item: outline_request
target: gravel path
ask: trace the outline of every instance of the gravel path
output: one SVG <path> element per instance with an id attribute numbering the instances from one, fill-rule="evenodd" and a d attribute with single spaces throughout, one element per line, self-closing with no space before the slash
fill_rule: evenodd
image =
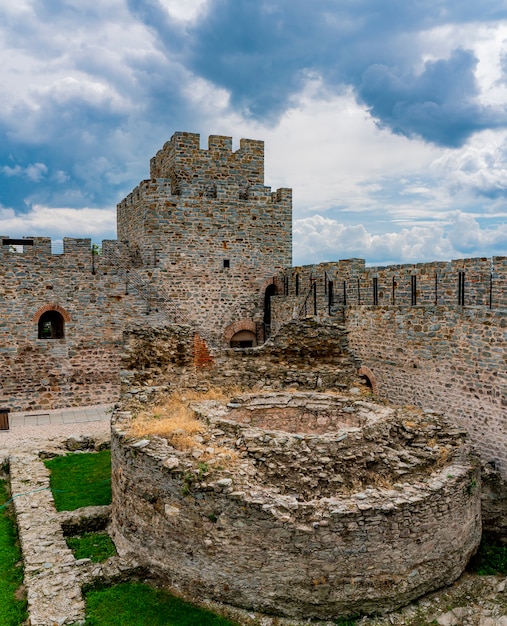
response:
<path id="1" fill-rule="evenodd" d="M 0 450 L 6 450 L 10 453 L 21 451 L 38 451 L 42 445 L 49 443 L 63 440 L 75 435 L 89 435 L 93 437 L 105 438 L 109 436 L 110 430 L 110 423 L 108 419 L 103 421 L 40 426 L 24 426 L 15 428 L 8 431 L 0 431 Z"/>
<path id="2" fill-rule="evenodd" d="M 22 451 L 37 451 L 51 443 L 60 442 L 72 436 L 88 435 L 94 438 L 104 439 L 109 437 L 110 429 L 110 418 L 109 407 L 101 406 L 74 409 L 49 411 L 45 415 L 47 423 L 35 425 L 36 413 L 12 414 L 10 430 L 0 430 L 0 451 L 11 453 Z"/>

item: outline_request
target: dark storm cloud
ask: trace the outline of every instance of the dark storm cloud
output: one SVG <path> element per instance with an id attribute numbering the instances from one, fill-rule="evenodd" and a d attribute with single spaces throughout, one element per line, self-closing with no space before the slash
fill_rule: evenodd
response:
<path id="1" fill-rule="evenodd" d="M 291 96 L 297 91 L 308 73 L 315 72 L 323 77 L 327 85 L 339 89 L 350 84 L 380 124 L 408 137 L 416 135 L 437 145 L 459 147 L 477 130 L 507 125 L 507 116 L 504 110 L 494 110 L 476 102 L 477 90 L 473 74 L 476 61 L 472 53 L 456 48 L 448 58 L 426 63 L 422 74 L 417 74 L 415 68 L 421 65 L 423 51 L 417 35 L 423 30 L 449 23 L 492 20 L 507 15 L 507 10 L 496 2 L 443 2 L 436 0 L 421 2 L 391 1 L 380 3 L 376 0 L 340 2 L 325 0 L 306 1 L 212 0 L 206 17 L 191 30 L 191 44 L 188 48 L 189 61 L 195 72 L 230 90 L 233 104 L 257 118 L 277 118 L 287 107 Z"/>
<path id="2" fill-rule="evenodd" d="M 478 92 L 473 73 L 476 65 L 476 59 L 472 53 L 464 50 L 455 50 L 449 59 L 427 62 L 422 73 L 418 75 L 411 74 L 402 76 L 384 65 L 371 65 L 363 74 L 361 83 L 358 87 L 359 96 L 369 108 L 373 116 L 394 132 L 408 136 L 418 135 L 436 144 L 451 147 L 460 147 L 472 133 L 489 128 L 496 128 L 507 124 L 507 115 L 501 114 L 491 108 L 477 103 L 474 99 Z"/>
<path id="3" fill-rule="evenodd" d="M 80 3 L 58 1 L 33 3 L 29 11 L 0 13 L 0 41 L 18 54 L 18 63 L 26 59 L 27 67 L 15 68 L 21 77 L 26 68 L 29 79 L 38 65 L 40 74 L 32 84 L 19 78 L 22 89 L 10 94 L 10 101 L 0 109 L 0 205 L 14 208 L 19 212 L 29 211 L 32 200 L 54 206 L 114 206 L 138 179 L 132 179 L 133 161 L 139 160 L 139 169 L 148 175 L 146 163 L 160 142 L 160 127 L 167 128 L 167 137 L 172 131 L 171 120 L 177 117 L 184 120 L 188 108 L 181 90 L 184 70 L 142 38 L 143 25 L 138 26 L 126 10 L 122 16 L 114 12 L 115 0 L 99 5 L 88 6 Z M 37 178 L 26 175 L 36 163 L 43 164 L 46 174 Z M 138 29 L 135 40 L 129 41 L 129 28 Z"/>

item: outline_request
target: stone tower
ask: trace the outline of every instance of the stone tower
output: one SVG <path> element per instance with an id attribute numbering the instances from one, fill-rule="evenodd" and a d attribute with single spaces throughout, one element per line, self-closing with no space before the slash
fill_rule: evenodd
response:
<path id="1" fill-rule="evenodd" d="M 137 270 L 176 304 L 182 315 L 191 319 L 217 345 L 254 345 L 265 337 L 265 326 L 269 324 L 269 297 L 274 294 L 273 277 L 280 269 L 291 265 L 292 234 L 292 194 L 290 189 L 282 188 L 274 192 L 264 185 L 264 142 L 242 139 L 239 150 L 233 152 L 231 137 L 209 136 L 208 149 L 200 149 L 200 134 L 177 132 L 151 160 L 150 179 L 143 182 L 117 206 L 118 239 L 125 244 L 130 262 L 137 266 Z"/>

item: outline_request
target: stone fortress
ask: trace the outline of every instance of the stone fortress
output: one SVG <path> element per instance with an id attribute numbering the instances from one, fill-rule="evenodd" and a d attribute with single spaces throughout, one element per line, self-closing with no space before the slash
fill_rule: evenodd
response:
<path id="1" fill-rule="evenodd" d="M 141 559 L 157 575 L 188 594 L 203 593 L 215 599 L 290 616 L 323 618 L 354 613 L 390 610 L 457 578 L 477 547 L 481 530 L 480 472 L 471 452 L 471 443 L 498 487 L 507 476 L 506 385 L 507 257 L 367 268 L 360 258 L 300 267 L 291 266 L 291 189 L 272 190 L 264 185 L 263 142 L 243 139 L 234 153 L 230 137 L 210 136 L 207 150 L 200 148 L 200 135 L 180 132 L 172 137 L 151 161 L 150 176 L 118 205 L 118 241 L 104 241 L 99 251 L 86 239 L 64 239 L 63 253 L 53 253 L 49 238 L 2 239 L 0 300 L 1 358 L 0 404 L 20 411 L 113 402 L 123 398 L 112 419 L 113 501 L 112 532 L 120 553 Z M 160 392 L 184 389 L 230 388 L 232 383 L 257 394 L 194 407 L 207 426 L 208 448 L 231 448 L 239 457 L 235 467 L 203 472 L 196 450 L 185 455 L 158 438 L 133 441 L 128 432 L 135 406 L 153 401 Z M 501 487 L 493 495 L 486 521 L 502 512 Z M 347 395 L 363 381 L 371 389 L 372 400 Z"/>

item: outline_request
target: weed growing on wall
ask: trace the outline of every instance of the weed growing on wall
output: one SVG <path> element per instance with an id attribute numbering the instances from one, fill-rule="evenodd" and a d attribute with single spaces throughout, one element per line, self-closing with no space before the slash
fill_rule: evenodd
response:
<path id="1" fill-rule="evenodd" d="M 507 575 L 507 546 L 497 543 L 487 536 L 483 536 L 481 543 L 477 552 L 470 562 L 468 569 L 480 575 Z"/>

